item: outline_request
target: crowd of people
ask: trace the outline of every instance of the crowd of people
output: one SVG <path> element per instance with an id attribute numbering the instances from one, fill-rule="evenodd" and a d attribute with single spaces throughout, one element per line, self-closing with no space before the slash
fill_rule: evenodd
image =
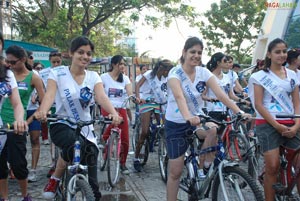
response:
<path id="1" fill-rule="evenodd" d="M 141 147 L 147 135 L 152 113 L 156 116 L 162 112 L 165 126 L 167 150 L 169 161 L 169 170 L 166 191 L 168 201 L 176 201 L 181 174 L 184 166 L 184 155 L 188 148 L 186 130 L 197 127 L 204 127 L 196 132 L 204 141 L 202 148 L 216 144 L 217 126 L 212 122 L 201 125 L 199 115 L 204 112 L 218 120 L 225 120 L 229 110 L 235 114 L 240 114 L 246 118 L 256 115 L 248 134 L 257 136 L 262 147 L 265 164 L 264 192 L 266 201 L 274 200 L 275 193 L 272 186 L 276 181 L 279 165 L 279 152 L 279 147 L 282 143 L 294 149 L 300 147 L 298 132 L 300 125 L 299 119 L 277 119 L 275 114 L 300 114 L 299 96 L 300 64 L 300 51 L 296 49 L 289 49 L 284 40 L 276 39 L 269 43 L 265 60 L 258 60 L 248 81 L 240 72 L 241 66 L 233 61 L 233 57 L 220 52 L 213 54 L 206 65 L 202 64 L 203 43 L 198 37 L 190 37 L 185 42 L 181 57 L 176 65 L 166 59 L 157 62 L 152 70 L 145 65 L 140 65 L 140 74 L 135 81 L 135 98 L 141 118 L 141 133 L 136 146 L 133 164 L 134 169 L 139 172 L 143 169 L 139 160 Z M 72 147 L 75 141 L 74 126 L 65 121 L 59 121 L 48 125 L 46 121 L 49 112 L 74 119 L 87 121 L 91 119 L 90 106 L 95 102 L 100 105 L 102 115 L 112 118 L 112 125 L 108 126 L 103 134 L 104 142 L 109 138 L 111 128 L 117 126 L 122 130 L 120 161 L 120 167 L 123 174 L 130 174 L 126 164 L 129 147 L 129 127 L 132 117 L 125 100 L 134 94 L 132 84 L 126 73 L 126 59 L 121 55 L 116 55 L 111 58 L 110 69 L 102 75 L 88 69 L 95 49 L 94 44 L 86 36 L 80 36 L 73 39 L 69 48 L 71 62 L 69 66 L 62 65 L 62 56 L 60 52 L 51 52 L 49 56 L 51 67 L 45 68 L 41 62 L 35 62 L 32 53 L 19 46 L 10 46 L 5 51 L 5 57 L 0 57 L 0 115 L 2 122 L 14 124 L 14 131 L 0 137 L 0 186 L 0 201 L 8 201 L 8 184 L 7 179 L 10 171 L 18 181 L 23 201 L 32 200 L 27 191 L 28 182 L 34 182 L 38 180 L 36 172 L 40 151 L 40 135 L 44 144 L 50 144 L 53 150 L 55 145 L 62 150 L 56 162 L 51 149 L 52 166 L 48 174 L 49 180 L 44 189 L 44 199 L 53 199 L 66 166 L 73 158 Z M 97 174 L 97 158 L 98 154 L 97 141 L 93 126 L 83 127 L 81 136 L 83 156 L 88 166 L 88 179 L 96 201 L 100 200 L 101 196 Z M 214 158 L 214 154 L 207 154 L 200 157 L 199 168 L 199 176 L 205 178 L 205 174 Z M 27 139 L 24 131 L 29 133 L 32 150 L 31 170 L 27 169 L 26 150 Z M 237 106 L 235 102 L 244 102 L 255 109 L 254 115 L 246 113 Z M 2 53 L 4 42 L 1 34 L 0 39 L 0 52 Z M 240 97 L 250 97 L 251 102 Z M 245 91 L 243 87 L 248 86 L 249 91 Z M 164 102 L 167 107 L 160 107 Z"/>

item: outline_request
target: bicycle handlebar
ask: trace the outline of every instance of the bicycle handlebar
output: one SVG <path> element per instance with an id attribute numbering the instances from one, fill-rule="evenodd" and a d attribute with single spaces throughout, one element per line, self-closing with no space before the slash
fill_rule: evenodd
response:
<path id="1" fill-rule="evenodd" d="M 49 114 L 51 115 L 47 115 L 47 121 L 50 122 L 56 122 L 60 120 L 62 120 L 66 121 L 72 125 L 76 125 L 81 128 L 85 126 L 87 126 L 92 124 L 96 121 L 94 120 L 84 121 L 80 120 L 76 122 L 69 119 L 71 118 L 67 117 L 59 116 L 55 114 Z"/>
<path id="2" fill-rule="evenodd" d="M 203 114 L 198 114 L 200 115 L 196 115 L 200 118 L 200 124 L 205 124 L 207 122 L 212 122 L 218 125 L 218 126 L 231 124 L 232 123 L 240 119 L 242 119 L 242 115 L 240 114 L 238 114 L 232 117 L 233 118 L 229 121 L 224 121 L 226 120 L 220 121 L 219 121 L 207 115 Z M 190 124 L 190 122 L 188 119 L 187 123 Z"/>
<path id="3" fill-rule="evenodd" d="M 298 114 L 292 114 L 294 115 L 286 114 L 279 114 L 275 115 L 276 117 L 277 118 L 300 118 L 300 115 Z"/>

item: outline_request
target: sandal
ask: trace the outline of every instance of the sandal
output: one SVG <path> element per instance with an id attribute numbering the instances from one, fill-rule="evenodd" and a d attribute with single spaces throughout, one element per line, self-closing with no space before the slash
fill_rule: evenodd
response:
<path id="1" fill-rule="evenodd" d="M 254 129 L 253 131 L 252 129 L 248 131 L 247 135 L 250 137 L 254 137 L 255 136 Z"/>

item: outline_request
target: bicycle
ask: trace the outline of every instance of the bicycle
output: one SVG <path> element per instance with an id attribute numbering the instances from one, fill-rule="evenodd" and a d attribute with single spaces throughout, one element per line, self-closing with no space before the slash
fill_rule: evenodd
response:
<path id="1" fill-rule="evenodd" d="M 264 201 L 263 195 L 253 178 L 246 172 L 240 168 L 236 162 L 226 160 L 226 154 L 223 142 L 220 133 L 217 136 L 218 142 L 216 146 L 212 146 L 201 150 L 202 143 L 196 134 L 197 130 L 204 128 L 198 128 L 194 130 L 188 130 L 187 133 L 189 148 L 188 152 L 186 152 L 184 160 L 184 165 L 186 168 L 186 174 L 180 181 L 179 187 L 188 194 L 189 201 L 200 200 L 208 197 L 212 187 L 212 200 L 215 201 L 223 200 L 227 201 L 236 200 L 250 200 L 254 199 L 257 201 Z M 208 170 L 205 178 L 201 179 L 198 175 L 198 156 L 216 151 L 215 159 Z M 233 117 L 231 121 L 224 121 L 220 122 L 206 115 L 198 115 L 201 119 L 201 123 L 203 126 L 207 122 L 212 122 L 220 126 L 226 126 L 241 118 L 240 115 Z"/>
<path id="2" fill-rule="evenodd" d="M 111 131 L 110 135 L 102 151 L 100 148 L 101 156 L 100 154 L 101 159 L 98 157 L 99 162 L 98 163 L 101 171 L 104 171 L 106 167 L 107 169 L 107 173 L 109 185 L 113 188 L 117 183 L 119 179 L 120 169 L 120 164 L 121 142 L 121 133 L 122 135 L 121 129 L 115 127 L 111 129 Z M 95 121 L 101 124 L 102 122 L 103 126 L 101 134 L 103 134 L 104 131 L 107 125 L 112 123 L 111 119 L 109 119 L 104 117 L 104 118 Z M 135 100 L 135 96 L 128 96 L 122 105 L 126 105 L 127 101 L 131 100 L 129 99 Z"/>
<path id="3" fill-rule="evenodd" d="M 56 122 L 62 120 L 67 122 L 72 125 L 76 125 L 75 134 L 74 153 L 74 157 L 72 163 L 67 166 L 67 169 L 64 174 L 59 185 L 58 191 L 55 196 L 54 200 L 65 200 L 69 201 L 78 200 L 94 200 L 93 192 L 89 183 L 88 184 L 88 179 L 87 175 L 88 171 L 88 166 L 81 164 L 81 144 L 79 140 L 81 134 L 81 129 L 86 126 L 93 124 L 95 120 L 85 121 L 79 121 L 75 122 L 71 121 L 69 117 L 62 117 L 54 115 L 49 116 L 51 117 L 47 117 L 47 122 Z M 76 194 L 80 193 L 81 195 Z"/>
<path id="4" fill-rule="evenodd" d="M 154 112 L 152 112 L 150 118 L 150 122 L 147 136 L 140 150 L 139 158 L 142 166 L 146 165 L 149 155 L 150 152 L 154 152 L 154 147 L 157 143 L 159 147 L 158 154 L 159 157 L 163 155 L 164 154 L 163 152 L 165 144 L 162 140 L 164 139 L 164 121 L 162 109 L 162 106 L 166 104 L 166 102 L 162 103 L 158 103 L 153 100 L 150 100 L 146 102 L 148 102 L 152 104 L 158 104 L 159 106 L 160 113 L 159 114 L 159 119 L 157 123 L 156 117 Z M 140 120 L 139 120 L 135 131 L 133 135 L 132 136 L 132 140 L 135 148 L 139 140 L 140 136 Z M 164 173 L 162 173 L 163 168 L 161 165 L 160 160 L 159 158 L 160 170 L 163 178 Z"/>
<path id="5" fill-rule="evenodd" d="M 280 155 L 280 160 L 279 173 L 277 179 L 277 183 L 273 185 L 273 189 L 275 190 L 275 201 L 279 201 L 300 200 L 300 197 L 294 194 L 293 190 L 296 185 L 300 175 L 300 168 L 297 164 L 299 159 L 300 147 L 296 149 L 292 149 L 284 146 L 285 145 L 280 145 L 279 149 Z M 276 118 L 300 118 L 300 115 L 276 115 Z M 264 169 L 261 174 L 258 179 L 260 183 L 263 187 L 263 183 L 265 171 Z M 300 139 L 297 135 L 296 137 L 300 140 Z"/>

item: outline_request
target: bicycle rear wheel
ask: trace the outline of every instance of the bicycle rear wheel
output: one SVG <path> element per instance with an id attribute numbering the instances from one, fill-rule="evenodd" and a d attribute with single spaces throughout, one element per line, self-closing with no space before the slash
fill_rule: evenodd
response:
<path id="1" fill-rule="evenodd" d="M 263 195 L 259 187 L 251 176 L 244 171 L 238 167 L 227 167 L 223 168 L 223 177 L 225 190 L 227 194 L 229 200 L 250 200 L 263 201 L 264 199 Z M 220 180 L 219 176 L 217 176 L 213 183 L 212 194 L 212 201 L 221 201 L 225 200 L 223 192 L 220 184 Z"/>
<path id="2" fill-rule="evenodd" d="M 118 181 L 120 169 L 120 160 L 119 153 L 120 155 L 119 144 L 119 134 L 115 132 L 114 132 L 110 135 L 109 140 L 109 142 L 107 152 L 107 167 L 108 177 L 108 181 L 111 187 L 114 187 Z"/>
<path id="3" fill-rule="evenodd" d="M 166 183 L 167 182 L 168 172 L 167 173 L 168 165 L 168 159 L 169 159 L 167 155 L 166 142 L 164 132 L 164 130 L 161 130 L 159 134 L 160 135 L 159 137 L 158 154 L 158 159 L 160 172 L 162 180 Z"/>
<path id="4" fill-rule="evenodd" d="M 133 151 L 135 151 L 137 143 L 138 143 L 139 138 L 141 130 L 141 123 L 139 118 L 136 118 L 135 126 L 133 134 L 131 137 L 131 139 Z"/>

